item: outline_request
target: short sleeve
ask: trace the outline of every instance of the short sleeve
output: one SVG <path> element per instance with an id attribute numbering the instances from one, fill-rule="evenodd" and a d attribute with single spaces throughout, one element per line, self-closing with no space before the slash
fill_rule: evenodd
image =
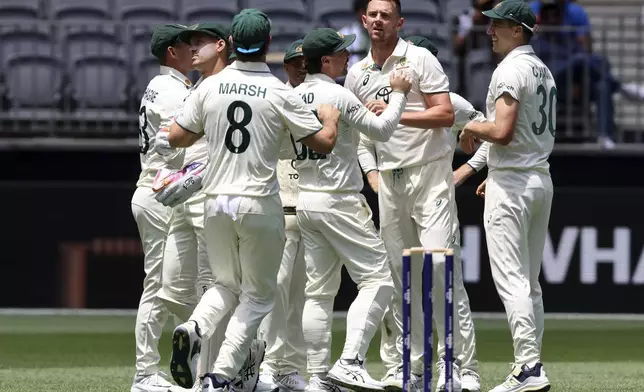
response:
<path id="1" fill-rule="evenodd" d="M 502 67 L 498 67 L 495 71 L 492 80 L 495 80 L 494 85 L 491 86 L 494 92 L 493 97 L 494 101 L 498 100 L 503 95 L 507 93 L 514 99 L 517 101 L 521 101 L 520 97 L 521 87 L 521 76 L 518 68 L 510 66 L 504 66 Z"/>
<path id="2" fill-rule="evenodd" d="M 294 90 L 283 92 L 283 105 L 277 107 L 283 118 L 289 131 L 293 136 L 296 142 L 320 131 L 323 126 L 312 111 L 306 108 L 300 97 L 296 94 Z"/>
<path id="3" fill-rule="evenodd" d="M 193 133 L 199 134 L 204 132 L 203 119 L 203 105 L 202 90 L 196 90 L 186 98 L 181 112 L 175 120 L 176 123 L 184 129 Z"/>
<path id="4" fill-rule="evenodd" d="M 419 82 L 420 90 L 421 92 L 426 94 L 443 93 L 449 92 L 449 81 L 442 67 L 437 58 L 427 51 L 425 49 L 423 54 L 422 54 L 419 62 L 420 70 L 418 70 L 420 78 Z"/>

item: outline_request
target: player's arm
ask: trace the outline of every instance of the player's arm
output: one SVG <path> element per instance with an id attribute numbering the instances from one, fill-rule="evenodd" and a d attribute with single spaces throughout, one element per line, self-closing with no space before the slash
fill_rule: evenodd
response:
<path id="1" fill-rule="evenodd" d="M 464 129 L 463 134 L 466 137 L 473 137 L 478 139 L 505 146 L 511 143 L 513 139 L 520 105 L 521 83 L 521 76 L 516 68 L 506 67 L 498 67 L 493 76 L 490 86 L 490 91 L 495 99 L 495 118 L 491 121 L 482 122 L 470 121 Z"/>
<path id="2" fill-rule="evenodd" d="M 359 163 L 368 180 L 370 186 L 374 192 L 378 193 L 379 188 L 377 162 L 374 142 L 363 134 L 361 134 L 360 140 L 358 146 L 358 157 Z"/>
<path id="3" fill-rule="evenodd" d="M 444 128 L 448 128 L 452 126 L 454 122 L 454 109 L 449 94 L 449 84 L 448 79 L 436 57 L 428 52 L 420 58 L 419 65 L 419 86 L 425 102 L 426 110 L 419 112 L 404 112 L 401 118 L 400 123 L 405 126 L 425 129 Z"/>
<path id="4" fill-rule="evenodd" d="M 393 90 L 390 96 L 390 102 L 386 109 L 378 116 L 367 109 L 351 92 L 346 89 L 340 89 L 340 106 L 344 112 L 344 117 L 351 127 L 354 127 L 364 134 L 374 140 L 383 142 L 389 140 L 396 129 L 407 101 L 406 96 L 412 85 L 410 76 L 404 72 L 392 72 L 390 76 L 390 84 Z"/>
<path id="5" fill-rule="evenodd" d="M 317 116 L 312 111 L 305 107 L 299 96 L 292 90 L 285 90 L 283 96 L 283 100 L 280 105 L 275 106 L 282 116 L 289 131 L 293 136 L 294 140 L 302 143 L 318 153 L 327 154 L 333 150 L 337 139 L 338 125 L 340 113 L 336 108 L 330 105 L 321 105 L 317 112 Z"/>
<path id="6" fill-rule="evenodd" d="M 466 180 L 474 174 L 479 171 L 486 166 L 487 162 L 487 158 L 489 147 L 489 142 L 484 142 L 479 148 L 471 159 L 453 172 L 455 186 L 459 186 Z"/>
<path id="7" fill-rule="evenodd" d="M 168 140 L 169 145 L 174 148 L 181 147 L 188 147 L 194 144 L 203 134 L 204 129 L 203 122 L 203 97 L 200 90 L 195 90 L 186 100 L 182 111 L 171 126 L 169 131 Z"/>

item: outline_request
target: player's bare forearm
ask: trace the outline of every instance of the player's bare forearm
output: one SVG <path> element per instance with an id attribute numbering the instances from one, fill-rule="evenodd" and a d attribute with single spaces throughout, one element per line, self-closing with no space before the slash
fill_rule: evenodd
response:
<path id="1" fill-rule="evenodd" d="M 511 143 L 514 135 L 514 130 L 518 116 L 519 102 L 507 94 L 505 94 L 496 100 L 496 117 L 493 122 L 489 121 L 481 122 L 475 121 L 471 121 L 464 127 L 464 133 L 481 140 L 505 146 Z"/>
<path id="2" fill-rule="evenodd" d="M 435 106 L 421 112 L 406 112 L 402 114 L 400 124 L 410 127 L 425 129 L 429 129 L 451 127 L 454 122 L 454 116 L 453 107 L 450 105 L 442 105 Z"/>
<path id="3" fill-rule="evenodd" d="M 176 122 L 171 125 L 169 132 L 168 141 L 171 147 L 178 148 L 182 148 L 189 147 L 195 143 L 201 136 L 203 134 L 197 134 L 184 129 L 179 125 Z"/>
<path id="4" fill-rule="evenodd" d="M 476 172 L 471 166 L 466 163 L 460 167 L 453 173 L 455 186 L 459 186 L 460 185 L 471 176 Z"/>

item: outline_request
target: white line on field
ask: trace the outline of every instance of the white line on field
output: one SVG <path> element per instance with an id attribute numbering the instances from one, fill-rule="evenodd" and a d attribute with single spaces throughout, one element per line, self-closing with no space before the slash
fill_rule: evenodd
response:
<path id="1" fill-rule="evenodd" d="M 75 309 L 53 308 L 0 308 L 0 316 L 116 316 L 131 317 L 136 316 L 136 309 Z M 552 320 L 606 320 L 629 321 L 644 321 L 644 314 L 606 314 L 584 313 L 546 313 L 545 318 Z M 506 314 L 500 312 L 499 313 L 473 312 L 474 319 L 489 320 L 506 320 Z M 338 311 L 334 313 L 334 319 L 345 319 L 347 315 L 347 311 Z"/>

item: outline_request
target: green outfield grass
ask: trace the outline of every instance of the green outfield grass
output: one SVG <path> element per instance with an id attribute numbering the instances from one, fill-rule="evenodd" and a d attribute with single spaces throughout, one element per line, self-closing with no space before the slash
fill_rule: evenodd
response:
<path id="1" fill-rule="evenodd" d="M 75 316 L 0 316 L 0 392 L 20 392 L 34 390 L 52 392 L 90 392 L 129 391 L 133 374 L 134 348 L 133 317 Z M 644 322 L 627 321 L 547 320 L 543 356 L 553 387 L 552 391 L 644 392 Z M 483 390 L 487 391 L 503 379 L 510 372 L 509 363 L 512 359 L 512 347 L 506 321 L 476 320 L 477 346 L 483 380 Z M 379 361 L 378 350 L 379 336 L 376 337 L 368 354 L 367 364 L 373 376 L 381 376 L 384 371 Z M 333 350 L 334 358 L 339 355 L 344 338 L 344 320 L 336 320 L 334 325 Z M 164 365 L 167 369 L 170 348 L 169 336 L 172 326 L 168 326 L 161 342 Z"/>

